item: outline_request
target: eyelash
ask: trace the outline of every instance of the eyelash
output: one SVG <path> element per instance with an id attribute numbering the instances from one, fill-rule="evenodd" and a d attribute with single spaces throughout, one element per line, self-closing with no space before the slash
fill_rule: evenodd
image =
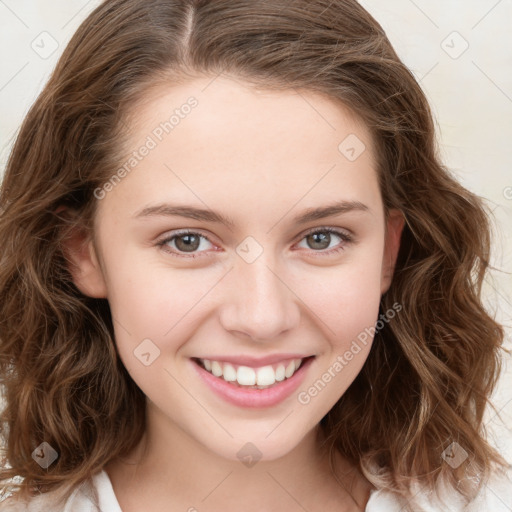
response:
<path id="1" fill-rule="evenodd" d="M 162 248 L 166 252 L 175 257 L 182 258 L 193 258 L 202 257 L 202 253 L 207 251 L 203 251 L 194 254 L 192 253 L 189 254 L 165 248 L 165 245 L 174 239 L 186 235 L 197 235 L 214 245 L 206 236 L 198 232 L 187 230 L 183 230 L 156 242 L 157 246 Z M 353 240 L 352 236 L 346 232 L 334 228 L 326 227 L 322 227 L 320 228 L 315 228 L 304 234 L 299 242 L 308 236 L 318 233 L 329 233 L 337 235 L 345 244 L 350 244 Z M 328 255 L 332 255 L 345 249 L 344 245 L 327 250 L 318 250 L 320 251 L 311 250 L 312 252 L 317 253 L 322 257 Z"/>

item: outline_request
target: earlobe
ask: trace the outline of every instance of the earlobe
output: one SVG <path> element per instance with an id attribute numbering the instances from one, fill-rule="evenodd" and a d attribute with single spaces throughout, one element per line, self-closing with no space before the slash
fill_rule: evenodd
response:
<path id="1" fill-rule="evenodd" d="M 75 230 L 63 243 L 63 252 L 68 265 L 68 269 L 75 285 L 84 295 L 95 298 L 107 298 L 107 289 L 102 269 L 99 262 L 93 241 L 82 231 Z"/>
<path id="2" fill-rule="evenodd" d="M 382 265 L 381 286 L 381 295 L 388 291 L 391 284 L 400 246 L 401 236 L 405 222 L 404 216 L 401 211 L 397 209 L 394 209 L 389 211 L 387 219 L 387 227 L 384 252 Z"/>

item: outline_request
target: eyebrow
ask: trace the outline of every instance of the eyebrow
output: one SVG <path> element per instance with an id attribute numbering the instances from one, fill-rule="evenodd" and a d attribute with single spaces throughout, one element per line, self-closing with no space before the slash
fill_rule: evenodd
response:
<path id="1" fill-rule="evenodd" d="M 158 204 L 146 207 L 134 215 L 134 218 L 145 218 L 155 216 L 179 216 L 192 219 L 222 224 L 230 228 L 234 228 L 235 222 L 230 218 L 212 210 L 199 208 L 185 205 Z M 308 222 L 346 213 L 354 211 L 366 212 L 370 211 L 369 207 L 358 201 L 348 201 L 342 200 L 326 206 L 306 209 L 306 210 L 292 219 L 295 224 L 303 224 Z"/>

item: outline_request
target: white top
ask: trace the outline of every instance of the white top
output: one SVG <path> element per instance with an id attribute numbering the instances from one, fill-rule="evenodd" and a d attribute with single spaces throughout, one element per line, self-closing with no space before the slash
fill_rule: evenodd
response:
<path id="1" fill-rule="evenodd" d="M 0 512 L 122 512 L 108 475 L 104 470 L 95 475 L 92 480 L 92 486 L 83 486 L 75 490 L 64 505 L 55 503 L 52 499 L 52 492 L 35 497 L 28 503 L 15 503 L 8 499 L 0 505 Z M 496 478 L 486 486 L 476 499 L 469 506 L 464 507 L 462 500 L 452 493 L 447 495 L 449 499 L 445 499 L 445 506 L 434 502 L 433 496 L 419 492 L 416 496 L 419 501 L 411 508 L 416 512 L 512 512 L 512 475 L 507 474 Z M 365 512 L 406 512 L 405 503 L 397 499 L 392 492 L 381 490 L 372 490 Z"/>

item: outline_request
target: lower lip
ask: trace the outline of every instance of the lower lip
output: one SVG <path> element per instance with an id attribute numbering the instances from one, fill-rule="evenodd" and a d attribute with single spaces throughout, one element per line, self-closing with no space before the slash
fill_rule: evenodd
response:
<path id="1" fill-rule="evenodd" d="M 305 376 L 307 370 L 315 357 L 311 357 L 305 361 L 299 369 L 291 377 L 268 388 L 260 389 L 239 387 L 228 382 L 222 378 L 216 377 L 192 360 L 190 360 L 193 366 L 198 373 L 201 379 L 217 394 L 225 400 L 230 403 L 240 407 L 251 408 L 264 408 L 273 406 L 283 401 L 288 397 L 299 387 Z"/>

